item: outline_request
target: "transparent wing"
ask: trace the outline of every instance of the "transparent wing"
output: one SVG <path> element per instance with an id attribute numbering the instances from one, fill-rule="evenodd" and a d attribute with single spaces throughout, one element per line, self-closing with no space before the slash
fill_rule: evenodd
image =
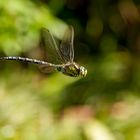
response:
<path id="1" fill-rule="evenodd" d="M 40 65 L 39 64 L 39 68 L 41 72 L 46 73 L 51 73 L 55 71 L 56 69 L 56 68 L 52 66 Z"/>
<path id="2" fill-rule="evenodd" d="M 74 30 L 72 26 L 69 26 L 66 30 L 63 38 L 59 48 L 60 53 L 61 57 L 65 62 L 65 63 L 68 62 L 73 62 L 74 56 L 73 39 L 74 41 Z"/>
<path id="3" fill-rule="evenodd" d="M 61 54 L 60 54 L 58 46 L 59 44 L 58 40 L 55 39 L 57 38 L 54 38 L 52 34 L 45 28 L 42 28 L 41 31 L 40 40 L 40 44 L 41 46 L 44 50 L 44 55 L 46 56 L 46 60 L 52 63 L 56 63 L 57 64 L 62 62 Z"/>

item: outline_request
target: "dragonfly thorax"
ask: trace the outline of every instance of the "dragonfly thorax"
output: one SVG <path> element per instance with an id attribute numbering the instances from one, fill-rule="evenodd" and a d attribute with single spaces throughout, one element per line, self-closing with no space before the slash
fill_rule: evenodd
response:
<path id="1" fill-rule="evenodd" d="M 66 64 L 62 66 L 57 68 L 57 70 L 62 72 L 63 74 L 74 77 L 77 77 L 81 75 L 81 76 L 85 77 L 87 73 L 87 70 L 82 66 L 77 65 L 79 64 L 73 63 L 70 63 Z"/>

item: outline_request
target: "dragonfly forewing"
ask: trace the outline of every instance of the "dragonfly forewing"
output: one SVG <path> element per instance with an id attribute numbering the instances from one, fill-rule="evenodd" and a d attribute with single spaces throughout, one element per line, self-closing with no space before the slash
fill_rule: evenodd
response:
<path id="1" fill-rule="evenodd" d="M 68 28 L 67 28 L 63 37 L 60 45 L 59 48 L 61 56 L 65 62 L 65 63 L 69 62 L 73 62 L 74 56 L 73 39 L 74 41 L 74 30 L 72 26 L 68 26 Z"/>

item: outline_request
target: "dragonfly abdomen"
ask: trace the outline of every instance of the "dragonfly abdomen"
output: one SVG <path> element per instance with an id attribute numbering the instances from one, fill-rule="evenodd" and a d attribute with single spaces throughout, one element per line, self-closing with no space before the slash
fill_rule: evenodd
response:
<path id="1" fill-rule="evenodd" d="M 0 60 L 15 60 L 27 62 L 38 64 L 45 65 L 53 66 L 53 64 L 43 61 L 35 59 L 28 58 L 24 57 L 17 57 L 13 56 L 9 56 L 7 57 L 0 57 Z"/>

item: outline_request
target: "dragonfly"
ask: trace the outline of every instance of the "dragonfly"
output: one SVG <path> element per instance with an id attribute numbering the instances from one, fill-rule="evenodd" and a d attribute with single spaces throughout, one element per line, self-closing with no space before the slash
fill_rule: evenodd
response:
<path id="1" fill-rule="evenodd" d="M 66 30 L 62 39 L 60 43 L 58 43 L 58 42 L 54 36 L 45 28 L 41 28 L 41 41 L 42 43 L 46 48 L 47 49 L 52 51 L 49 51 L 54 58 L 55 56 L 55 60 L 59 61 L 56 63 L 52 63 L 47 61 L 43 61 L 41 60 L 24 57 L 16 56 L 10 56 L 0 57 L 0 60 L 14 60 L 27 62 L 37 64 L 44 68 L 45 69 L 49 71 L 51 68 L 51 71 L 56 70 L 64 74 L 65 75 L 73 77 L 78 77 L 80 76 L 85 77 L 87 74 L 87 70 L 85 67 L 81 66 L 75 62 L 74 61 L 74 44 L 73 46 L 74 38 L 74 31 L 73 26 L 69 25 Z"/>

